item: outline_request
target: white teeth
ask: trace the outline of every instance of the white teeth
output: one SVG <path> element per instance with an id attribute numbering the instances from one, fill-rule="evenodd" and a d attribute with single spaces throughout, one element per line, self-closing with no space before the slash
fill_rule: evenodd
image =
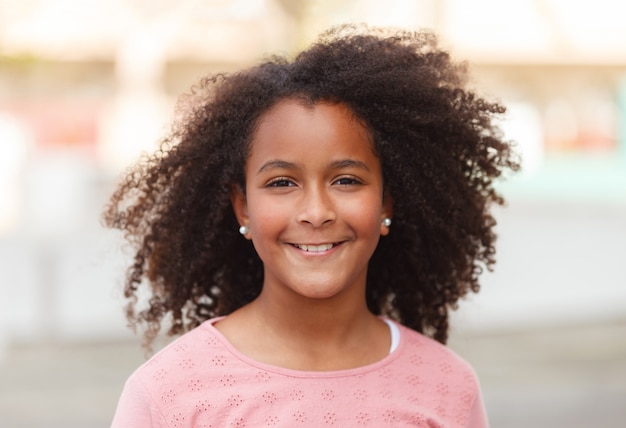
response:
<path id="1" fill-rule="evenodd" d="M 296 244 L 295 246 L 304 251 L 311 252 L 323 252 L 329 250 L 333 247 L 333 244 L 312 245 Z"/>

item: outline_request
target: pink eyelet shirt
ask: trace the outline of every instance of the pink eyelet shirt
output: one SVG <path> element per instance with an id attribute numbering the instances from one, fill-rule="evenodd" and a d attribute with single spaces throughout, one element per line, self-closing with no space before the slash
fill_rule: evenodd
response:
<path id="1" fill-rule="evenodd" d="M 399 339 L 395 350 L 376 363 L 353 369 L 324 372 L 311 372 L 286 369 L 257 362 L 237 351 L 213 325 L 218 318 L 206 322 L 177 339 L 136 370 L 126 382 L 113 422 L 112 428 L 257 427 L 395 427 L 454 428 L 458 427 L 487 428 L 488 423 L 476 375 L 468 364 L 446 347 L 412 330 L 398 324 Z"/>

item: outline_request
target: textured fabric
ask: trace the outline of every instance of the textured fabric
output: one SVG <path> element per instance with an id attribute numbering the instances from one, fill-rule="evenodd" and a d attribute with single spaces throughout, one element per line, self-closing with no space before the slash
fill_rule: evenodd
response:
<path id="1" fill-rule="evenodd" d="M 297 426 L 320 427 L 400 427 L 451 428 L 460 427 L 483 428 L 488 426 L 477 379 L 471 367 L 446 347 L 414 331 L 399 325 L 400 339 L 397 349 L 376 363 L 354 369 L 325 372 L 311 372 L 291 370 L 259 363 L 238 352 L 212 324 L 215 320 L 210 320 L 173 342 L 135 371 L 127 381 L 113 421 L 112 428 L 157 427 L 179 428 L 188 427 L 293 427 Z"/>

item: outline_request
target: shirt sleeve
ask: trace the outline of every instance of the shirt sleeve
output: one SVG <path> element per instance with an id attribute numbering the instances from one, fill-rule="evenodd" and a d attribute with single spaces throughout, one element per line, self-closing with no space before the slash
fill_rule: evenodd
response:
<path id="1" fill-rule="evenodd" d="M 468 428 L 489 428 L 489 423 L 486 410 L 482 396 L 480 388 L 478 388 L 476 396 L 474 402 L 470 411 L 468 422 Z"/>
<path id="2" fill-rule="evenodd" d="M 164 428 L 167 426 L 161 414 L 155 406 L 148 392 L 139 379 L 133 374 L 127 381 L 121 394 L 113 420 L 111 428 Z"/>

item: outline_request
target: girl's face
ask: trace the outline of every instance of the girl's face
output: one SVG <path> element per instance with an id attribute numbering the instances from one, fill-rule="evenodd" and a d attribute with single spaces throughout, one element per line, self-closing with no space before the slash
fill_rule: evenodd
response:
<path id="1" fill-rule="evenodd" d="M 381 223 L 383 219 L 391 216 L 391 204 L 387 197 L 383 203 L 383 186 L 380 162 L 374 153 L 367 130 L 353 117 L 350 110 L 342 104 L 318 103 L 309 108 L 296 100 L 283 100 L 263 116 L 253 137 L 250 154 L 245 166 L 246 192 L 235 189 L 232 194 L 233 206 L 239 222 L 249 228 L 246 238 L 251 240 L 264 265 L 264 293 L 274 291 L 317 299 L 330 298 L 351 291 L 364 295 L 368 262 L 376 247 L 380 236 L 389 232 Z"/>

